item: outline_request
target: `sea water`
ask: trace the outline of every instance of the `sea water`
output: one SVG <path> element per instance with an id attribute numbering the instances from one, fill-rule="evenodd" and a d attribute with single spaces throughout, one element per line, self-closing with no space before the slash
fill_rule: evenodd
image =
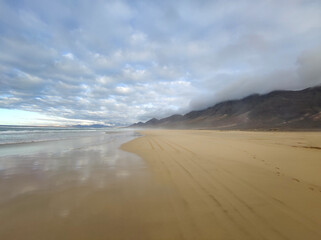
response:
<path id="1" fill-rule="evenodd" d="M 116 128 L 79 128 L 57 127 L 11 126 L 0 126 L 0 158 L 9 155 L 24 155 L 44 153 L 48 154 L 64 152 L 91 146 L 106 144 L 112 144 L 127 141 L 137 136 L 137 133 L 129 130 Z"/>
<path id="2" fill-rule="evenodd" d="M 46 127 L 24 126 L 0 126 L 0 145 L 5 144 L 25 143 L 58 140 L 77 138 L 95 136 L 103 135 L 107 132 L 121 132 L 121 129 L 107 128 L 83 128 L 61 127 Z"/>

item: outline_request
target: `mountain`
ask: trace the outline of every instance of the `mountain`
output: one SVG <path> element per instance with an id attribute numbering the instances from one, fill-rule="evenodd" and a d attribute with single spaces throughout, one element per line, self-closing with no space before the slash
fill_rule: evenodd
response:
<path id="1" fill-rule="evenodd" d="M 141 122 L 128 126 L 138 128 L 178 128 L 183 129 L 187 128 L 196 129 L 254 129 L 275 130 L 282 129 L 286 130 L 297 129 L 321 129 L 321 86 L 320 86 L 297 91 L 275 91 L 262 95 L 254 94 L 239 100 L 233 100 L 221 102 L 213 106 L 203 110 L 197 111 L 192 111 L 184 115 L 173 115 L 167 118 L 159 119 L 154 118 L 144 123 Z"/>

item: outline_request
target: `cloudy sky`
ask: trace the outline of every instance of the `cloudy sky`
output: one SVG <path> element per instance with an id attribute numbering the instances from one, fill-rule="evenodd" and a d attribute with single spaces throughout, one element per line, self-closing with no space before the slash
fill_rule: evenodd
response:
<path id="1" fill-rule="evenodd" d="M 66 124 L 83 123 L 127 124 L 139 121 L 145 121 L 152 117 L 162 117 L 175 113 L 185 113 L 190 110 L 202 109 L 223 100 L 239 98 L 254 93 L 264 93 L 278 89 L 296 90 L 321 84 L 321 0 L 315 0 L 207 0 L 174 1 L 168 0 L 130 0 L 126 1 L 98 0 L 0 0 L 0 124 Z"/>

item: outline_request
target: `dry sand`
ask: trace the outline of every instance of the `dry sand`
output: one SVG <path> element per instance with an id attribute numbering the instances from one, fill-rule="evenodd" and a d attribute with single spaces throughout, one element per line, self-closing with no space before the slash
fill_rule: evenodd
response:
<path id="1" fill-rule="evenodd" d="M 144 201 L 138 201 L 130 213 L 135 216 L 132 225 L 138 231 L 136 237 L 129 238 L 128 234 L 126 239 L 168 239 L 233 239 L 237 240 L 246 239 L 286 239 L 290 240 L 321 239 L 321 132 L 254 132 L 191 130 L 151 130 L 141 132 L 144 136 L 123 145 L 122 149 L 135 153 L 142 157 L 147 163 L 152 175 L 149 191 L 143 194 Z"/>

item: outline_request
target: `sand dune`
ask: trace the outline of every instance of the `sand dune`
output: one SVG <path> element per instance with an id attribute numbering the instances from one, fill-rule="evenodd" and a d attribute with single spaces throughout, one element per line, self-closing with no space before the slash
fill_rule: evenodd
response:
<path id="1" fill-rule="evenodd" d="M 145 192 L 146 203 L 153 207 L 146 211 L 146 207 L 142 207 L 141 218 L 136 220 L 145 222 L 144 231 L 148 233 L 149 239 L 278 239 L 321 239 L 321 134 L 310 132 L 287 133 L 261 132 L 231 132 L 191 130 L 154 130 L 152 131 L 143 131 L 144 136 L 123 145 L 122 149 L 138 154 L 147 162 L 152 174 L 154 183 L 160 186 L 157 191 Z"/>

